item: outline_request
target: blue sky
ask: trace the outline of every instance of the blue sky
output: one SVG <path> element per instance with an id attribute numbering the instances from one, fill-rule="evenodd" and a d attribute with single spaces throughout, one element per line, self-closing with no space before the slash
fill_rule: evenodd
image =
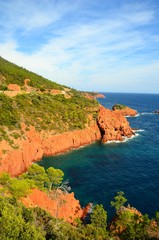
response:
<path id="1" fill-rule="evenodd" d="M 47 0 L 0 0 L 0 55 L 5 58 L 17 64 L 59 83 L 81 90 L 105 91 L 110 92 L 138 92 L 159 93 L 159 0 Z"/>

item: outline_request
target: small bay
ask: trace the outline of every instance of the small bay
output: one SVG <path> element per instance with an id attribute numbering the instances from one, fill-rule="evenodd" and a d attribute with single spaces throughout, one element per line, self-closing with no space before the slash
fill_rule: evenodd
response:
<path id="1" fill-rule="evenodd" d="M 123 191 L 129 203 L 143 213 L 148 213 L 150 217 L 154 216 L 157 209 L 159 212 L 159 114 L 154 114 L 155 110 L 159 109 L 159 94 L 137 94 L 115 93 L 104 93 L 106 97 L 105 99 L 98 99 L 101 104 L 110 109 L 116 103 L 124 104 L 137 110 L 139 114 L 137 117 L 129 117 L 128 120 L 132 127 L 139 130 L 134 138 L 121 143 L 114 143 L 102 144 L 98 142 L 92 144 L 69 152 L 65 154 L 61 154 L 57 156 L 49 157 L 44 157 L 38 164 L 47 168 L 51 166 L 62 169 L 65 174 L 65 179 L 69 179 L 69 183 L 73 192 L 75 193 L 75 197 L 80 200 L 82 207 L 89 202 L 103 204 L 110 217 L 114 214 L 113 210 L 110 206 L 110 202 L 118 191 Z"/>

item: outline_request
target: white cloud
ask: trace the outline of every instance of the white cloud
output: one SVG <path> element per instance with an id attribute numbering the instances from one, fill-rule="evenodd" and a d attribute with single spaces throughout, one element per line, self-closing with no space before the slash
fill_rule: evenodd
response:
<path id="1" fill-rule="evenodd" d="M 58 28 L 52 24 L 63 19 L 65 14 L 70 11 L 71 15 L 73 9 L 77 11 L 77 4 L 72 5 L 71 9 L 65 8 L 65 1 L 60 1 L 59 4 L 51 4 L 51 1 L 44 1 L 38 5 L 33 1 L 31 7 L 28 6 L 21 1 L 16 1 L 17 5 L 12 9 L 17 17 L 19 13 L 19 22 L 13 22 L 15 18 L 12 13 L 4 28 L 8 29 L 7 24 L 11 22 L 11 27 L 15 33 L 17 29 L 23 26 L 26 32 L 38 28 L 42 28 L 49 25 L 52 29 L 52 34 L 47 42 L 43 42 L 40 47 L 30 54 L 18 51 L 19 44 L 14 34 L 3 43 L 0 44 L 0 51 L 1 55 L 9 60 L 25 67 L 48 78 L 63 84 L 83 89 L 86 88 L 92 90 L 106 90 L 113 91 L 113 89 L 122 89 L 127 85 L 127 89 L 135 84 L 142 83 L 143 79 L 152 78 L 156 79 L 157 74 L 158 60 L 152 62 L 153 53 L 150 61 L 149 55 L 144 53 L 149 44 L 158 46 L 158 35 L 149 35 L 149 29 L 142 30 L 141 26 L 146 26 L 154 20 L 154 11 L 151 9 L 137 7 L 127 6 L 120 11 L 116 11 L 110 15 L 102 17 L 99 16 L 92 21 L 77 21 L 65 22 Z M 8 6 L 8 15 L 11 10 L 11 6 Z"/>

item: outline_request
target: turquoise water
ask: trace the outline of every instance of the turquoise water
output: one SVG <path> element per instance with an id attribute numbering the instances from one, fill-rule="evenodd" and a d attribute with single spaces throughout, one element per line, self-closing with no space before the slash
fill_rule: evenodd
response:
<path id="1" fill-rule="evenodd" d="M 131 94 L 105 93 L 106 97 L 105 99 L 99 99 L 100 103 L 110 109 L 115 103 L 119 103 L 127 105 L 135 109 L 139 112 L 139 116 L 137 117 L 128 118 L 132 127 L 135 128 L 140 129 L 135 137 L 123 143 L 119 143 L 101 144 L 99 141 L 88 146 L 72 151 L 68 153 L 52 157 L 44 157 L 42 161 L 38 163 L 46 168 L 51 166 L 62 169 L 65 174 L 65 179 L 69 179 L 70 186 L 75 193 L 75 197 L 78 198 L 83 206 L 89 202 L 98 203 L 102 203 L 107 211 L 110 217 L 114 214 L 113 210 L 110 206 L 110 202 L 118 191 L 124 191 L 126 197 L 131 205 L 135 207 L 143 213 L 148 213 L 151 217 L 155 215 L 155 211 L 159 209 L 159 115 L 153 113 L 155 110 L 159 109 L 159 95 L 145 94 Z"/>

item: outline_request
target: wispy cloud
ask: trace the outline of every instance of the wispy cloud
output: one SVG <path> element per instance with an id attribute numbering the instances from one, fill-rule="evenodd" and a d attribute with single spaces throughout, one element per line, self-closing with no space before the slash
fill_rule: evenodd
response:
<path id="1" fill-rule="evenodd" d="M 101 0 L 100 12 L 94 7 L 98 7 L 94 1 L 80 1 L 53 1 L 49 0 L 39 1 L 30 1 L 30 6 L 28 1 L 15 1 L 14 0 L 6 2 L 0 1 L 0 9 L 5 7 L 6 11 L 1 14 L 1 19 L 7 18 L 6 22 L 1 23 L 2 27 L 0 31 L 2 36 L 0 46 L 0 54 L 10 60 L 55 81 L 81 89 L 87 88 L 93 90 L 125 91 L 122 87 L 127 86 L 126 92 L 134 81 L 136 85 L 143 82 L 143 79 L 151 78 L 156 79 L 159 60 L 156 53 L 159 53 L 159 33 L 156 27 L 156 10 L 153 5 L 144 4 L 139 1 L 133 1 L 133 5 L 123 4 L 117 8 L 110 5 L 107 9 L 105 1 Z M 32 46 L 31 51 L 26 51 L 27 40 Z"/>

